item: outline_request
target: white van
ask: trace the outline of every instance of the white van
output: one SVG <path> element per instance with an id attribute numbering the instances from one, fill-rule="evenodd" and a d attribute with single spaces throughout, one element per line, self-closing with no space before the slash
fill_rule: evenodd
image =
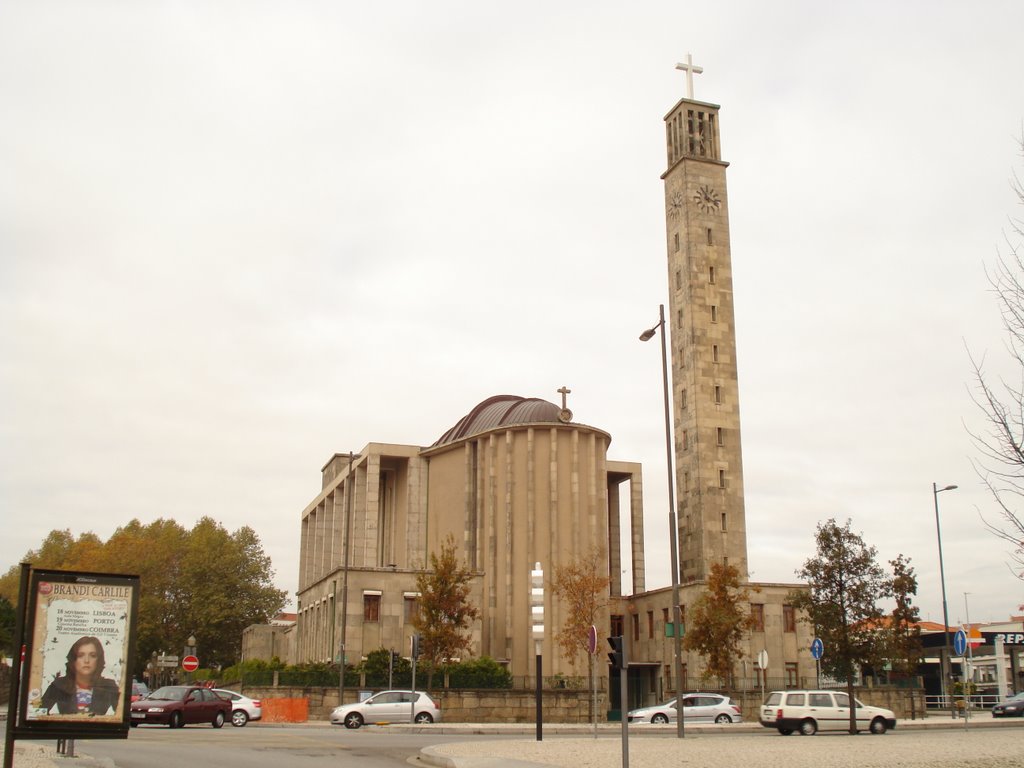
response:
<path id="1" fill-rule="evenodd" d="M 765 727 L 777 729 L 781 735 L 788 735 L 796 731 L 803 735 L 812 735 L 819 731 L 848 731 L 850 720 L 850 700 L 847 692 L 824 690 L 792 690 L 772 692 L 761 707 L 759 722 Z M 883 734 L 897 725 L 894 713 L 887 709 L 867 706 L 854 699 L 856 710 L 856 725 L 858 731 L 867 730 L 874 734 Z"/>

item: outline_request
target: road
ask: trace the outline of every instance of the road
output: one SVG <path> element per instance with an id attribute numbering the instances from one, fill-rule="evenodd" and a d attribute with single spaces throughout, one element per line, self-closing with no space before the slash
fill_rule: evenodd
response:
<path id="1" fill-rule="evenodd" d="M 421 748 L 428 745 L 483 738 L 494 739 L 503 737 L 442 734 L 404 733 L 394 729 L 369 727 L 351 731 L 340 727 L 269 726 L 251 724 L 243 728 L 226 727 L 218 730 L 208 726 L 190 726 L 183 729 L 140 727 L 132 729 L 127 740 L 76 740 L 76 751 L 80 754 L 112 761 L 116 768 L 286 768 L 298 764 L 305 768 L 336 768 L 340 764 L 372 768 L 392 768 L 419 754 Z"/>

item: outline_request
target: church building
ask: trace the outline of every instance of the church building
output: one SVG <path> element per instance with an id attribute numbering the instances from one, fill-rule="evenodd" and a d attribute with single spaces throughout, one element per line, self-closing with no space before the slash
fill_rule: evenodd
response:
<path id="1" fill-rule="evenodd" d="M 474 655 L 488 655 L 507 666 L 515 679 L 530 678 L 534 669 L 534 645 L 530 631 L 530 570 L 540 562 L 549 581 L 555 568 L 598 555 L 602 572 L 611 581 L 598 638 L 624 633 L 629 641 L 631 706 L 650 703 L 697 684 L 703 660 L 684 651 L 680 679 L 676 679 L 672 594 L 669 587 L 648 591 L 645 585 L 642 470 L 638 463 L 610 459 L 611 432 L 573 420 L 563 387 L 560 402 L 502 394 L 480 402 L 431 444 L 420 446 L 369 443 L 356 455 L 336 454 L 322 467 L 322 489 L 303 511 L 294 662 L 332 660 L 343 646 L 350 665 L 381 646 L 408 655 L 417 603 L 416 576 L 450 534 L 460 557 L 474 572 L 472 599 L 481 616 L 471 629 Z M 712 564 L 733 565 L 749 589 L 753 621 L 736 678 L 776 686 L 813 684 L 814 664 L 809 652 L 811 637 L 786 597 L 798 584 L 749 584 L 748 572 L 728 198 L 720 134 L 719 106 L 693 99 L 692 74 L 701 70 L 687 62 L 688 94 L 665 115 L 667 165 L 664 175 L 670 346 L 681 617 L 702 593 Z M 566 609 L 545 589 L 545 635 L 542 646 L 545 675 L 573 674 L 568 661 L 560 658 L 554 636 Z M 611 681 L 602 646 L 596 661 L 602 689 Z M 620 574 L 629 568 L 633 594 L 623 594 Z M 754 660 L 766 650 L 767 670 L 757 669 Z M 619 544 L 627 530 L 630 545 L 625 556 Z"/>

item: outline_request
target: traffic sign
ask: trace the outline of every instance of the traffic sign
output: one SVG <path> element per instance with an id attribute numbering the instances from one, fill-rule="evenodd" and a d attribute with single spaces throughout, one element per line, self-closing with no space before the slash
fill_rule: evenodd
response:
<path id="1" fill-rule="evenodd" d="M 958 629 L 954 637 L 954 650 L 956 654 L 962 656 L 966 650 L 967 644 L 967 639 L 966 634 L 962 629 Z"/>
<path id="2" fill-rule="evenodd" d="M 197 657 L 193 655 L 183 657 L 181 665 L 183 670 L 189 672 L 196 671 L 199 667 L 199 661 Z"/>
<path id="3" fill-rule="evenodd" d="M 590 655 L 596 654 L 598 645 L 598 640 L 597 629 L 595 625 L 591 625 L 588 631 L 587 650 Z"/>
<path id="4" fill-rule="evenodd" d="M 766 670 L 768 665 L 768 653 L 766 649 L 763 649 L 758 655 L 758 665 L 761 670 Z"/>
<path id="5" fill-rule="evenodd" d="M 819 638 L 815 638 L 812 642 L 810 649 L 812 657 L 816 660 L 820 660 L 823 655 L 824 648 L 823 641 Z"/>

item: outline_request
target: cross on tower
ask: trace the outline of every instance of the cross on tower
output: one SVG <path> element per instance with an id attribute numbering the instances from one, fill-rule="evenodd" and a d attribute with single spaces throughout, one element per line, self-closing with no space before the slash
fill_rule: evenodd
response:
<path id="1" fill-rule="evenodd" d="M 703 74 L 703 68 L 692 64 L 692 56 L 688 53 L 686 57 L 686 63 L 677 63 L 675 68 L 686 72 L 687 98 L 691 100 L 694 98 L 693 79 L 693 74 Z"/>

